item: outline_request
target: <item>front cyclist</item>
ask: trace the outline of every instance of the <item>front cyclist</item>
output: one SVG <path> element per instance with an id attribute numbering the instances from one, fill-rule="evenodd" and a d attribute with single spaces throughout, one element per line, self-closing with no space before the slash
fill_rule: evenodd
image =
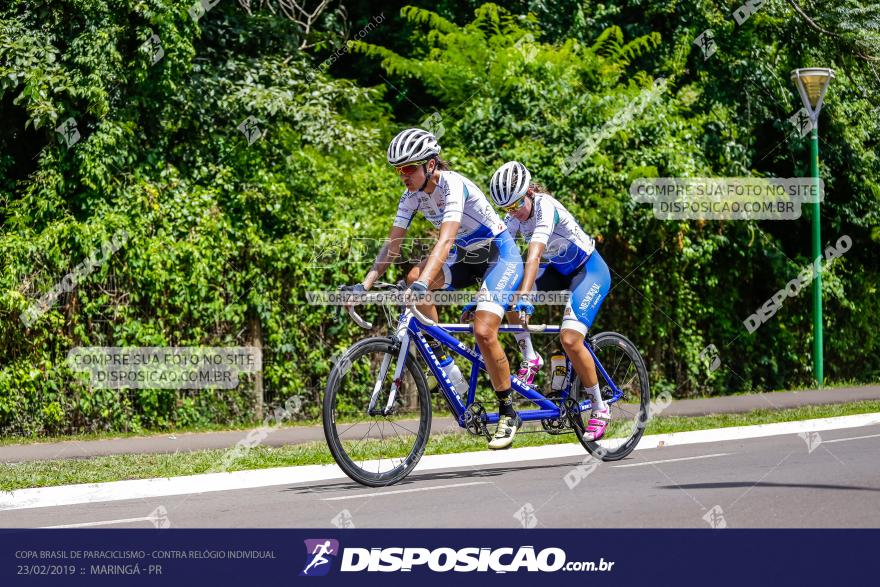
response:
<path id="1" fill-rule="evenodd" d="M 519 286 L 523 271 L 522 258 L 512 237 L 486 197 L 473 182 L 450 168 L 439 156 L 441 148 L 432 134 L 422 129 L 412 128 L 400 132 L 390 143 L 387 153 L 388 163 L 394 166 L 406 188 L 400 199 L 396 216 L 387 241 L 362 283 L 351 287 L 352 291 L 369 290 L 397 256 L 415 213 L 419 210 L 433 226 L 439 229 L 439 237 L 428 257 L 410 271 L 406 278 L 409 289 L 406 295 L 421 298 L 430 290 L 453 289 L 471 285 L 483 279 L 475 316 L 474 333 L 499 403 L 500 420 L 489 446 L 490 450 L 508 448 L 522 423 L 514 409 L 511 396 L 510 369 L 505 353 L 498 340 L 498 331 L 506 306 Z M 432 320 L 439 319 L 434 304 L 422 303 L 417 308 Z M 430 338 L 429 342 L 442 364 L 448 360 L 438 342 Z"/>
<path id="2" fill-rule="evenodd" d="M 528 243 L 528 254 L 515 308 L 507 317 L 514 324 L 520 323 L 519 314 L 530 315 L 534 309 L 527 296 L 529 291 L 570 291 L 571 295 L 563 316 L 560 335 L 561 343 L 577 374 L 591 396 L 592 412 L 585 434 L 586 440 L 595 441 L 602 437 L 611 418 L 610 410 L 601 396 L 594 361 L 584 345 L 584 338 L 610 288 L 610 275 L 608 267 L 595 248 L 594 240 L 583 231 L 574 218 L 560 202 L 531 182 L 531 174 L 522 163 L 511 161 L 500 167 L 492 176 L 490 190 L 493 201 L 506 212 L 505 222 L 512 236 L 521 232 Z M 521 379 L 530 385 L 544 361 L 533 349 L 527 330 L 515 335 L 525 358 L 518 375 Z M 539 268 L 542 257 L 547 264 Z"/>

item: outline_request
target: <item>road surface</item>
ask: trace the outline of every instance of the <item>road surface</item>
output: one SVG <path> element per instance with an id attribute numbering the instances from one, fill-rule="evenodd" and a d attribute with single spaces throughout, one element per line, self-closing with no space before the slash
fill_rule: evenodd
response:
<path id="1" fill-rule="evenodd" d="M 161 508 L 163 524 L 176 528 L 199 527 L 308 527 L 312 528 L 443 527 L 591 527 L 738 528 L 751 527 L 880 527 L 880 425 L 824 431 L 812 438 L 794 434 L 638 450 L 625 460 L 591 467 L 578 456 L 481 467 L 463 467 L 417 472 L 400 484 L 382 489 L 366 488 L 345 480 L 267 486 L 250 489 L 71 505 L 0 511 L 0 527 L 40 527 L 66 525 L 112 528 L 156 526 L 152 513 Z"/>

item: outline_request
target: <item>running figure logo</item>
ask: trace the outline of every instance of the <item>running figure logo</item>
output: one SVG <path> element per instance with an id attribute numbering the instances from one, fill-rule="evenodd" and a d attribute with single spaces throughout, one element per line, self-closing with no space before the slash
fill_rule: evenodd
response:
<path id="1" fill-rule="evenodd" d="M 332 565 L 332 561 L 339 553 L 339 541 L 332 539 L 305 539 L 305 544 L 307 555 L 306 565 L 299 576 L 322 576 L 327 575 Z"/>

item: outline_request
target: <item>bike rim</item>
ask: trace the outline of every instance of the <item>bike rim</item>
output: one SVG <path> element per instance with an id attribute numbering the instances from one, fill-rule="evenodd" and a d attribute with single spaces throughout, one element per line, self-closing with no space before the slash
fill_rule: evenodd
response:
<path id="1" fill-rule="evenodd" d="M 414 465 L 426 439 L 429 414 L 411 369 L 404 369 L 399 390 L 393 403 L 394 412 L 390 414 L 369 414 L 368 409 L 374 389 L 379 386 L 374 408 L 386 408 L 391 390 L 397 358 L 396 350 L 389 347 L 384 349 L 366 350 L 348 358 L 342 367 L 333 401 L 330 426 L 340 455 L 359 476 L 369 479 L 392 477 Z M 389 363 L 382 377 L 382 366 L 387 358 Z"/>

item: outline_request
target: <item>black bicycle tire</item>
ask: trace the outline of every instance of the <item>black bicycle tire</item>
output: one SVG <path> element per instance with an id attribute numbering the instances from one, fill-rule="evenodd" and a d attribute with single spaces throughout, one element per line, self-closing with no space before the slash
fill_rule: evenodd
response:
<path id="1" fill-rule="evenodd" d="M 640 408 L 638 417 L 640 421 L 635 432 L 619 447 L 613 451 L 607 451 L 596 442 L 586 441 L 583 436 L 584 431 L 579 426 L 574 426 L 576 436 L 585 449 L 592 455 L 604 461 L 615 461 L 625 458 L 635 449 L 643 434 L 646 425 L 650 417 L 650 385 L 646 366 L 636 346 L 624 336 L 615 332 L 601 332 L 592 337 L 594 352 L 598 354 L 598 350 L 605 346 L 618 345 L 635 364 L 640 378 Z M 572 391 L 577 390 L 579 385 L 579 378 L 575 375 L 572 384 Z M 601 379 L 601 373 L 597 373 Z"/>
<path id="2" fill-rule="evenodd" d="M 371 352 L 387 352 L 396 357 L 400 349 L 398 340 L 386 337 L 373 337 L 359 341 L 347 349 L 336 363 L 330 373 L 324 395 L 322 416 L 325 439 L 332 456 L 344 473 L 355 482 L 371 487 L 382 487 L 392 485 L 406 478 L 421 458 L 430 435 L 431 421 L 431 399 L 424 376 L 411 355 L 407 355 L 405 366 L 413 377 L 420 400 L 421 407 L 417 440 L 413 450 L 403 461 L 401 465 L 385 473 L 373 474 L 365 471 L 359 467 L 350 459 L 342 446 L 335 429 L 333 414 L 333 404 L 347 361 L 352 361 L 361 355 Z"/>

